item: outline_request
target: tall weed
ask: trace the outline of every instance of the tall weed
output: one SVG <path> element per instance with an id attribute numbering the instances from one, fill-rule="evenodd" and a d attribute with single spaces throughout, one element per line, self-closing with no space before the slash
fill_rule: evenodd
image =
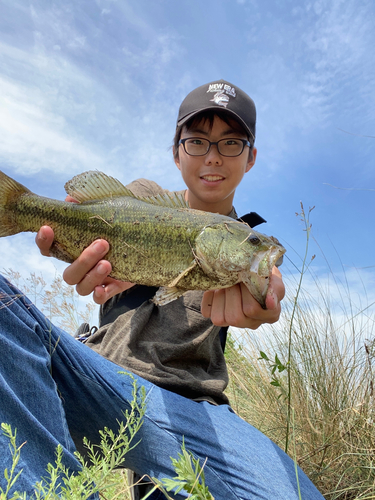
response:
<path id="1" fill-rule="evenodd" d="M 282 448 L 286 448 L 328 500 L 375 499 L 375 409 L 374 388 L 375 326 L 374 303 L 366 302 L 366 292 L 362 292 L 364 301 L 360 303 L 352 294 L 344 272 L 342 281 L 331 271 L 328 278 L 313 274 L 314 270 L 306 265 L 307 255 L 303 259 L 304 265 L 297 274 L 292 267 L 283 271 L 287 294 L 283 302 L 283 311 L 279 322 L 273 325 L 264 325 L 257 331 L 232 329 L 227 348 L 227 357 L 230 379 L 228 394 L 234 408 L 241 416 L 268 436 Z M 306 280 L 302 283 L 301 278 L 306 273 Z"/>

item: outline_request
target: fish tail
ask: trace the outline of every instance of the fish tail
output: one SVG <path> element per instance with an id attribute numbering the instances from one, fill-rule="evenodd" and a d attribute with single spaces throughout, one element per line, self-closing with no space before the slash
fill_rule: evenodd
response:
<path id="1" fill-rule="evenodd" d="M 14 209 L 14 207 L 20 197 L 25 194 L 30 192 L 27 188 L 0 171 L 0 237 L 9 236 L 21 232 Z"/>

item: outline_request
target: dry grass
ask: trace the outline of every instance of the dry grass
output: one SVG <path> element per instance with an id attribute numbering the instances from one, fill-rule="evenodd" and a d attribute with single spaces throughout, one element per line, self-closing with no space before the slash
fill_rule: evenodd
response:
<path id="1" fill-rule="evenodd" d="M 332 293 L 315 280 L 315 288 L 308 293 L 302 289 L 296 305 L 294 295 L 284 299 L 284 309 L 281 320 L 275 325 L 263 327 L 258 331 L 233 331 L 227 354 L 231 382 L 228 393 L 234 409 L 244 418 L 285 449 L 287 441 L 294 443 L 288 450 L 291 455 L 296 448 L 297 461 L 327 499 L 332 500 L 366 499 L 375 498 L 375 431 L 374 362 L 375 353 L 374 330 L 374 316 L 369 315 L 369 308 L 363 308 L 362 312 L 354 312 L 354 307 L 341 288 L 340 293 L 343 307 L 332 304 Z M 289 439 L 287 438 L 288 414 L 292 415 Z M 293 411 L 288 413 L 289 395 L 288 374 L 291 380 L 290 393 L 290 407 Z M 296 282 L 288 282 L 287 289 L 295 290 Z M 260 355 L 261 351 L 265 353 L 268 360 Z M 294 317 L 290 331 L 293 310 Z"/>
<path id="2" fill-rule="evenodd" d="M 31 272 L 29 277 L 23 277 L 17 272 L 11 269 L 1 273 L 23 292 L 46 316 L 51 322 L 73 335 L 81 324 L 85 322 L 92 325 L 97 323 L 97 317 L 94 318 L 94 312 L 99 308 L 91 301 L 86 301 L 75 292 L 75 288 L 66 284 L 60 275 L 56 275 L 52 282 L 47 284 L 43 277 Z M 13 299 L 17 300 L 17 296 Z"/>

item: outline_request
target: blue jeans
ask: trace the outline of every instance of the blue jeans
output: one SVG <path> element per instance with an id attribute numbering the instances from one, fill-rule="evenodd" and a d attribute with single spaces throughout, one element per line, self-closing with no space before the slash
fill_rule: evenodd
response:
<path id="1" fill-rule="evenodd" d="M 61 443 L 64 453 L 64 462 L 73 472 L 81 467 L 73 454 L 85 435 L 92 443 L 98 442 L 98 430 L 107 427 L 117 429 L 117 420 L 123 419 L 123 412 L 130 409 L 133 385 L 132 378 L 119 373 L 121 369 L 49 322 L 45 317 L 27 298 L 0 276 L 0 422 L 7 422 L 17 429 L 18 445 L 24 442 L 19 465 L 23 470 L 15 489 L 32 493 L 34 484 L 44 475 L 47 463 L 54 463 L 56 446 Z M 126 466 L 141 474 L 162 478 L 175 476 L 170 457 L 177 457 L 184 439 L 186 448 L 203 462 L 207 459 L 205 470 L 206 483 L 216 500 L 255 499 L 299 499 L 294 462 L 277 446 L 260 432 L 237 416 L 228 405 L 214 406 L 204 402 L 198 403 L 158 387 L 137 376 L 138 386 L 145 386 L 147 407 L 143 425 L 136 437 L 142 441 L 126 455 Z M 323 498 L 304 473 L 298 468 L 298 476 L 303 500 L 314 500 Z M 10 467 L 9 442 L 0 434 L 0 486 L 5 487 L 3 470 Z"/>

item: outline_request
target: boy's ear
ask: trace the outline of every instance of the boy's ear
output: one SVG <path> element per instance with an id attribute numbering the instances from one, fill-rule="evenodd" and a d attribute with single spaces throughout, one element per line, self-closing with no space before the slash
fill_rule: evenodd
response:
<path id="1" fill-rule="evenodd" d="M 257 149 L 255 148 L 253 148 L 252 153 L 252 155 L 247 164 L 246 171 L 246 172 L 250 171 L 250 170 L 254 165 L 256 160 L 257 154 Z"/>
<path id="2" fill-rule="evenodd" d="M 179 169 L 180 169 L 180 165 L 178 153 L 176 155 L 175 153 L 175 149 L 173 146 L 173 155 L 175 163 L 178 168 Z"/>

